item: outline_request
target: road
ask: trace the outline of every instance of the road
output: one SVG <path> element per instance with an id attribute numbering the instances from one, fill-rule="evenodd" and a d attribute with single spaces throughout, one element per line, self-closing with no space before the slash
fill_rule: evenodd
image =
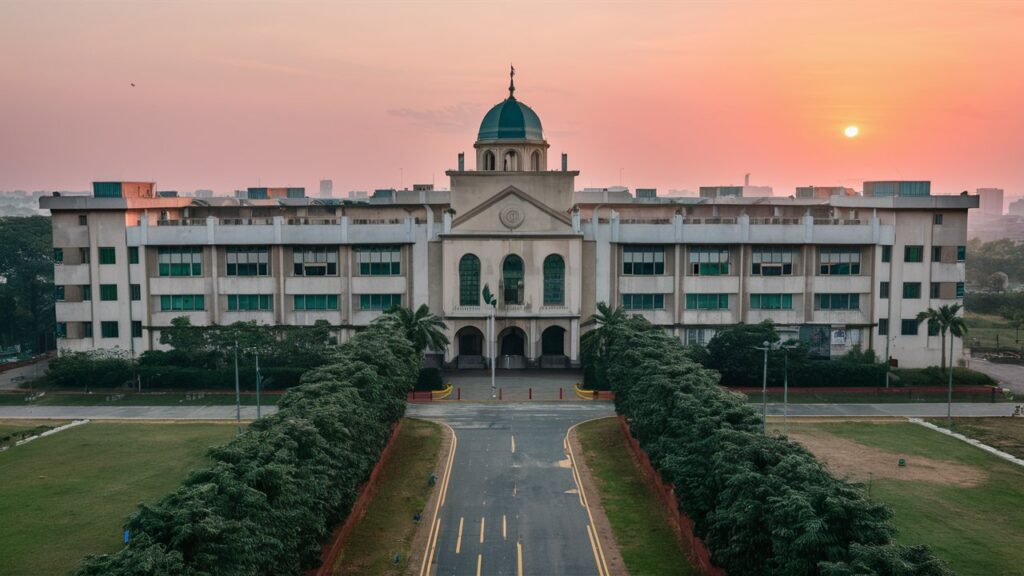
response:
<path id="1" fill-rule="evenodd" d="M 594 576 L 600 574 L 595 556 L 601 557 L 590 538 L 588 510 L 584 507 L 564 445 L 566 434 L 571 425 L 593 418 L 613 415 L 613 406 L 604 402 L 468 404 L 446 403 L 410 405 L 408 416 L 441 421 L 451 426 L 456 434 L 455 452 L 447 488 L 442 487 L 441 506 L 434 524 L 437 536 L 429 545 L 429 570 L 424 564 L 422 574 L 428 576 L 553 574 Z"/>
<path id="2" fill-rule="evenodd" d="M 997 380 L 1002 387 L 1008 388 L 1016 395 L 1024 395 L 1024 365 L 993 363 L 980 358 L 970 358 L 970 368 L 984 373 Z"/>
<path id="3" fill-rule="evenodd" d="M 0 373 L 0 390 L 15 390 L 27 381 L 42 376 L 48 368 L 51 358 L 45 358 L 32 364 L 8 370 Z"/>

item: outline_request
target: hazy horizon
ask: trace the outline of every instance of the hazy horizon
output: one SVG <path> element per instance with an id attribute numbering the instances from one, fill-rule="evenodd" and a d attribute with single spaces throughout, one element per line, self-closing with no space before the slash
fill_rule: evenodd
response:
<path id="1" fill-rule="evenodd" d="M 509 63 L 516 65 L 516 96 L 539 113 L 549 143 L 551 167 L 567 151 L 571 168 L 581 170 L 576 188 L 616 186 L 695 190 L 702 185 L 735 185 L 751 172 L 751 185 L 773 185 L 776 196 L 788 196 L 796 185 L 861 187 L 862 180 L 931 179 L 935 194 L 999 186 L 1011 197 L 1023 192 L 1024 80 L 1018 61 L 1024 50 L 1024 2 L 855 3 L 581 3 L 569 2 L 192 3 L 52 2 L 18 0 L 0 4 L 0 61 L 5 71 L 5 89 L 0 98 L 0 190 L 84 190 L 92 180 L 154 180 L 160 188 L 187 192 L 208 187 L 223 195 L 248 186 L 302 186 L 316 196 L 319 178 L 332 178 L 336 194 L 430 182 L 442 188 L 461 151 L 473 167 L 473 143 L 482 114 L 507 95 Z M 843 127 L 858 125 L 859 137 L 844 138 Z"/>

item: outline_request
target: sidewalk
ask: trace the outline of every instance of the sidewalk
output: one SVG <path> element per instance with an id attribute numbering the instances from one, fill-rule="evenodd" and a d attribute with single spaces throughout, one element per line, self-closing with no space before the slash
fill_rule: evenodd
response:
<path id="1" fill-rule="evenodd" d="M 193 407 L 179 406 L 43 406 L 25 407 L 21 406 L 0 406 L 0 419 L 81 419 L 102 420 L 107 419 L 122 420 L 234 420 L 236 416 L 236 406 L 199 406 Z M 256 419 L 256 406 L 242 406 L 241 411 L 241 419 L 246 420 Z M 277 412 L 277 406 L 262 406 L 263 417 Z"/>

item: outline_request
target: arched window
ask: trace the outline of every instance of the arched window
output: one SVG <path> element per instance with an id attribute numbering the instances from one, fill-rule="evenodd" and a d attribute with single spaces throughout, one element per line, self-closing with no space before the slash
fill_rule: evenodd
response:
<path id="1" fill-rule="evenodd" d="M 480 303 L 480 262 L 478 257 L 472 254 L 466 254 L 459 260 L 459 277 L 460 295 L 459 302 L 460 306 L 478 306 Z"/>
<path id="2" fill-rule="evenodd" d="M 487 171 L 491 171 L 495 170 L 496 159 L 494 153 L 489 150 L 484 153 L 483 158 L 483 169 Z"/>
<path id="3" fill-rule="evenodd" d="M 518 171 L 518 154 L 514 151 L 510 150 L 505 153 L 503 160 L 503 171 Z"/>
<path id="4" fill-rule="evenodd" d="M 553 254 L 545 258 L 543 265 L 544 306 L 560 306 L 565 304 L 564 291 L 565 266 L 563 258 L 559 255 Z"/>
<path id="5" fill-rule="evenodd" d="M 524 283 L 524 267 L 523 260 L 515 254 L 506 257 L 502 269 L 503 289 L 504 303 L 507 305 L 519 305 L 523 304 Z"/>
<path id="6" fill-rule="evenodd" d="M 531 171 L 541 171 L 540 162 L 540 151 L 533 151 L 531 158 Z"/>

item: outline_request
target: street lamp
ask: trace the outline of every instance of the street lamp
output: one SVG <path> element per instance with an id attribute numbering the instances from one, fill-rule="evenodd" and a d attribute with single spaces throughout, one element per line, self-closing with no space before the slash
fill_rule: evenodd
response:
<path id="1" fill-rule="evenodd" d="M 487 329 L 488 331 L 488 353 L 490 357 L 491 371 L 491 379 L 492 399 L 496 398 L 496 351 L 497 347 L 494 334 L 495 328 L 495 316 L 497 299 L 491 292 L 488 284 L 485 284 L 482 291 L 483 300 L 488 307 Z"/>
<path id="2" fill-rule="evenodd" d="M 762 347 L 755 347 L 755 349 L 764 351 L 763 377 L 762 394 L 762 432 L 766 434 L 767 402 L 767 377 L 768 355 L 769 350 L 771 350 L 771 343 L 768 341 L 764 341 Z"/>
<path id="3" fill-rule="evenodd" d="M 796 345 L 786 346 L 784 345 L 779 347 L 784 351 L 784 435 L 788 435 L 788 351 L 797 347 Z"/>

